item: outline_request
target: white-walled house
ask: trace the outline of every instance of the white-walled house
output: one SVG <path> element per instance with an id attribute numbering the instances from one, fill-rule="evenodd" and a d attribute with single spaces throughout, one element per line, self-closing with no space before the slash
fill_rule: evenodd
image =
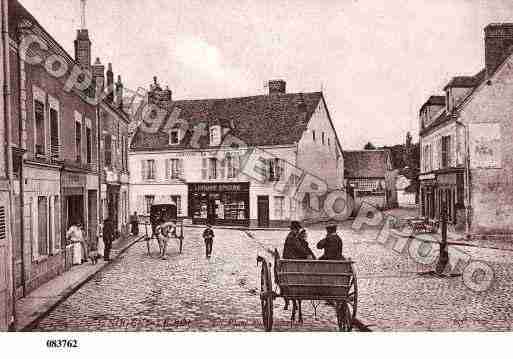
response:
<path id="1" fill-rule="evenodd" d="M 147 214 L 151 202 L 166 200 L 175 202 L 178 206 L 178 215 L 200 224 L 209 221 L 216 224 L 262 227 L 286 225 L 292 219 L 308 219 L 312 214 L 304 209 L 310 206 L 311 195 L 299 196 L 292 191 L 313 178 L 324 183 L 314 188 L 341 189 L 343 182 L 343 162 L 341 146 L 335 131 L 322 92 L 286 94 L 284 81 L 278 80 L 269 82 L 269 94 L 238 98 L 172 101 L 170 91 L 161 89 L 156 82 L 151 88 L 148 97 L 148 105 L 157 104 L 159 111 L 165 108 L 165 118 L 155 131 L 148 131 L 148 126 L 144 124 L 138 127 L 132 139 L 129 156 L 131 213 Z"/>

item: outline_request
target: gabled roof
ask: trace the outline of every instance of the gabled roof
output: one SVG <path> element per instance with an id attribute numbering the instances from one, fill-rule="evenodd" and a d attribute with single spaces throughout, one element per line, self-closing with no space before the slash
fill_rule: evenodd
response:
<path id="1" fill-rule="evenodd" d="M 253 96 L 248 97 L 217 99 L 184 100 L 172 101 L 165 109 L 168 114 L 156 134 L 147 133 L 138 127 L 132 139 L 131 150 L 153 150 L 193 148 L 191 142 L 193 131 L 196 126 L 202 123 L 207 126 L 217 124 L 231 129 L 230 134 L 243 141 L 249 146 L 284 145 L 297 143 L 306 129 L 308 122 L 322 99 L 322 92 L 314 92 L 310 93 L 291 93 Z M 179 145 L 168 145 L 169 135 L 164 129 L 170 118 L 170 114 L 179 110 L 179 119 L 187 122 L 188 128 L 184 137 Z M 208 137 L 205 133 L 199 140 L 199 148 L 205 148 L 209 147 Z"/>
<path id="2" fill-rule="evenodd" d="M 475 76 L 455 76 L 457 77 L 453 77 L 447 85 L 445 85 L 444 90 L 454 87 L 459 88 L 471 88 L 476 86 L 480 83 L 478 78 Z"/>
<path id="3" fill-rule="evenodd" d="M 389 150 L 361 150 L 357 151 L 343 151 L 344 163 L 344 177 L 349 178 L 384 178 L 387 171 L 387 159 L 389 155 Z"/>

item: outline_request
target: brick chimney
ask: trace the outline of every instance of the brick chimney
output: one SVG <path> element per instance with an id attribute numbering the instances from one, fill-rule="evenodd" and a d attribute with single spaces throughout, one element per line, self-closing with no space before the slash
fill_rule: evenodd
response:
<path id="1" fill-rule="evenodd" d="M 283 80 L 270 80 L 268 83 L 269 95 L 282 93 L 282 94 L 286 93 L 286 82 Z"/>
<path id="2" fill-rule="evenodd" d="M 114 99 L 114 90 L 115 92 L 114 85 L 114 75 L 112 69 L 112 63 L 108 63 L 108 68 L 106 73 L 107 85 L 108 94 L 107 94 L 106 98 L 108 102 L 113 103 Z"/>
<path id="3" fill-rule="evenodd" d="M 492 23 L 485 27 L 484 31 L 485 35 L 485 65 L 487 78 L 493 75 L 496 70 L 513 51 L 513 23 Z"/>
<path id="4" fill-rule="evenodd" d="M 105 66 L 101 63 L 99 58 L 96 58 L 95 62 L 92 67 L 92 72 L 93 80 L 96 86 L 95 87 L 95 88 L 98 94 L 99 93 L 103 92 L 105 84 Z"/>
<path id="5" fill-rule="evenodd" d="M 85 70 L 89 70 L 91 66 L 91 42 L 89 38 L 88 31 L 87 29 L 78 29 L 77 32 L 77 36 L 74 41 L 75 53 L 75 59 L 81 68 Z"/>
<path id="6" fill-rule="evenodd" d="M 166 86 L 166 90 L 163 90 L 158 82 L 157 78 L 155 75 L 153 79 L 155 81 L 150 86 L 150 90 L 148 93 L 148 102 L 154 104 L 162 106 L 171 103 L 172 99 L 172 91 Z"/>
<path id="7" fill-rule="evenodd" d="M 116 104 L 117 104 L 119 108 L 123 108 L 123 85 L 120 74 L 119 76 L 118 74 L 116 85 L 115 83 L 116 100 Z"/>

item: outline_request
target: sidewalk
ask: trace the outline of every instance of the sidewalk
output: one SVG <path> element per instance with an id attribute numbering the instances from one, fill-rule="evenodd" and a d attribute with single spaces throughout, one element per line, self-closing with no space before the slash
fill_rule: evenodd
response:
<path id="1" fill-rule="evenodd" d="M 16 301 L 16 331 L 29 331 L 42 318 L 50 311 L 71 295 L 103 268 L 109 265 L 112 262 L 106 262 L 101 259 L 96 265 L 92 265 L 88 262 L 81 265 L 73 266 L 70 270 L 51 280 L 33 291 L 27 296 Z M 113 247 L 111 253 L 111 261 L 117 258 L 126 250 L 138 240 L 142 236 L 130 236 L 119 239 L 113 243 Z"/>

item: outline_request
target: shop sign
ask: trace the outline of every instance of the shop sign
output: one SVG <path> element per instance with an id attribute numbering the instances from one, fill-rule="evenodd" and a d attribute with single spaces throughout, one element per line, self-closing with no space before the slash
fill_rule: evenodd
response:
<path id="1" fill-rule="evenodd" d="M 456 174 L 454 173 L 452 174 L 443 174 L 439 175 L 437 180 L 438 184 L 443 185 L 456 185 Z"/>
<path id="2" fill-rule="evenodd" d="M 249 191 L 249 183 L 197 183 L 195 184 L 190 184 L 189 187 L 190 191 L 195 192 L 245 192 Z"/>
<path id="3" fill-rule="evenodd" d="M 68 173 L 64 172 L 63 175 L 63 187 L 83 187 L 86 185 L 87 181 L 86 176 L 82 174 L 74 173 Z"/>
<path id="4" fill-rule="evenodd" d="M 436 175 L 432 173 L 431 174 L 421 175 L 419 176 L 419 180 L 423 181 L 424 180 L 434 180 L 436 179 Z"/>

